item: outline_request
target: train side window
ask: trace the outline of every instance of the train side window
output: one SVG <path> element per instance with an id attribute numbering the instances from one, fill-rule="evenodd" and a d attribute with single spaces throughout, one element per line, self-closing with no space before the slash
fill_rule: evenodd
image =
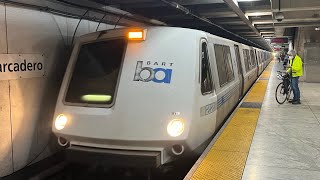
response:
<path id="1" fill-rule="evenodd" d="M 251 63 L 253 68 L 252 69 L 255 67 L 256 67 L 257 64 L 256 59 L 254 53 L 254 51 L 252 50 L 250 51 L 251 59 Z"/>
<path id="2" fill-rule="evenodd" d="M 219 45 L 215 44 L 214 46 L 216 59 L 218 72 L 219 78 L 220 87 L 221 87 L 225 85 L 234 80 L 234 73 L 232 65 L 232 60 L 231 56 L 230 47 L 229 46 Z"/>
<path id="3" fill-rule="evenodd" d="M 247 49 L 243 49 L 244 62 L 245 64 L 246 72 L 250 71 L 251 69 L 250 70 L 251 66 L 251 61 L 249 55 L 249 50 Z"/>
<path id="4" fill-rule="evenodd" d="M 232 63 L 232 59 L 231 55 L 230 48 L 229 46 L 224 46 L 224 53 L 226 66 L 227 74 L 227 81 L 230 82 L 234 80 L 234 73 Z"/>
<path id="5" fill-rule="evenodd" d="M 264 53 L 264 55 L 265 61 L 266 61 L 268 57 L 266 53 Z"/>
<path id="6" fill-rule="evenodd" d="M 214 45 L 214 49 L 215 53 L 217 67 L 219 78 L 220 87 L 221 87 L 225 84 L 227 83 L 226 71 L 226 67 L 224 61 L 223 46 L 219 45 Z"/>
<path id="7" fill-rule="evenodd" d="M 260 65 L 262 62 L 262 60 L 260 51 L 256 51 L 257 57 Z"/>
<path id="8" fill-rule="evenodd" d="M 260 52 L 258 51 L 256 51 L 256 56 L 258 60 L 258 64 L 261 64 L 262 60 L 261 62 Z"/>
<path id="9" fill-rule="evenodd" d="M 211 94 L 209 93 L 213 92 L 213 84 L 212 80 L 210 64 L 209 60 L 209 56 L 208 51 L 207 44 L 206 42 L 202 42 L 201 47 L 201 91 L 203 95 L 207 94 Z"/>

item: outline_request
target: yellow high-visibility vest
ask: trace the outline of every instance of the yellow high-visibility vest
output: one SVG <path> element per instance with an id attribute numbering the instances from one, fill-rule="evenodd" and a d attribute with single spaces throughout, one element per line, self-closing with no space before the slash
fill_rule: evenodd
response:
<path id="1" fill-rule="evenodd" d="M 289 61 L 289 63 L 291 66 L 292 67 L 288 69 L 287 71 L 289 74 L 291 70 L 292 72 L 292 77 L 299 77 L 303 75 L 303 69 L 302 65 L 303 63 L 301 59 L 297 54 L 294 58 Z"/>

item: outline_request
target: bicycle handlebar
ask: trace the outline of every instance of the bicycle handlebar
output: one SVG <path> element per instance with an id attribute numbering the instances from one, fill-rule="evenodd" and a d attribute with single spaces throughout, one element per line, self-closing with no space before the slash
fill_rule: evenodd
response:
<path id="1" fill-rule="evenodd" d="M 290 74 L 288 72 L 284 71 L 277 71 L 278 73 L 285 74 Z"/>

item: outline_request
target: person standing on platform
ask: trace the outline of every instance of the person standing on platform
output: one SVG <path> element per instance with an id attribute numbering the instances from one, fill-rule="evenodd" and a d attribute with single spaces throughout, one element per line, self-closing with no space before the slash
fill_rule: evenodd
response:
<path id="1" fill-rule="evenodd" d="M 281 61 L 283 62 L 285 57 L 285 53 L 283 52 L 280 57 L 281 57 Z"/>
<path id="2" fill-rule="evenodd" d="M 291 85 L 293 92 L 294 97 L 293 97 L 292 101 L 288 101 L 291 102 L 293 103 L 291 104 L 301 104 L 300 99 L 300 92 L 298 84 L 299 82 L 299 77 L 303 75 L 302 61 L 300 57 L 298 56 L 294 50 L 290 50 L 288 53 L 290 61 L 289 61 L 287 73 L 291 74 Z"/>

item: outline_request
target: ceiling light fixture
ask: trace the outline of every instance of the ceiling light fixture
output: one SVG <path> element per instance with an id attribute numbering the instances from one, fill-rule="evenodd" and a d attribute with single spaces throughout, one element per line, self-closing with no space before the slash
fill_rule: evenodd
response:
<path id="1" fill-rule="evenodd" d="M 271 10 L 270 12 L 264 11 L 260 11 L 262 12 L 256 11 L 258 12 L 246 12 L 245 15 L 248 16 L 253 16 L 258 17 L 263 16 L 272 15 L 272 14 Z"/>

